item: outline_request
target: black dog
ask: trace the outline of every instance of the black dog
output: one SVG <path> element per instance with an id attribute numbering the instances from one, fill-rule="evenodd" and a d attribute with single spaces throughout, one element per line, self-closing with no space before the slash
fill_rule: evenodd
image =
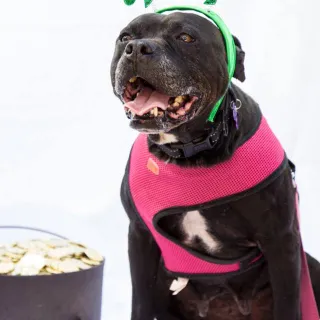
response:
<path id="1" fill-rule="evenodd" d="M 230 277 L 217 277 L 190 280 L 185 289 L 175 296 L 168 290 L 174 278 L 163 267 L 160 251 L 150 232 L 137 214 L 128 185 L 129 165 L 122 183 L 121 196 L 123 205 L 130 219 L 129 238 L 129 253 L 132 282 L 132 320 L 172 320 L 176 319 L 246 320 L 301 320 L 299 287 L 300 275 L 300 240 L 295 205 L 295 194 L 290 166 L 287 161 L 286 168 L 280 176 L 260 191 L 245 198 L 210 208 L 199 210 L 200 214 L 191 223 L 205 223 L 212 238 L 218 241 L 219 249 L 212 253 L 204 243 L 200 233 L 187 244 L 195 250 L 219 259 L 237 259 L 256 247 L 263 252 L 265 262 L 244 273 Z M 185 144 L 205 136 L 212 126 L 207 120 L 213 105 L 225 91 L 228 85 L 227 63 L 224 42 L 219 30 L 205 18 L 190 13 L 173 13 L 169 15 L 146 14 L 135 19 L 121 33 L 117 41 L 111 69 L 111 76 L 115 94 L 124 102 L 134 100 L 143 86 L 172 98 L 165 102 L 170 105 L 165 111 L 161 109 L 152 110 L 147 114 L 134 115 L 131 109 L 127 111 L 131 127 L 149 135 L 149 150 L 160 159 L 182 166 L 211 166 L 229 159 L 238 147 L 240 141 L 256 127 L 262 117 L 257 103 L 240 89 L 233 84 L 226 95 L 215 120 L 215 125 L 221 124 L 217 143 L 212 148 L 187 157 L 171 157 L 171 146 L 178 142 Z M 166 233 L 184 242 L 185 234 L 182 224 L 185 212 L 163 218 L 161 224 Z M 308 262 L 318 308 L 320 304 L 320 266 L 316 260 L 308 255 Z M 237 63 L 234 77 L 241 81 L 245 81 L 244 64 L 244 53 L 238 39 L 234 37 L 237 48 Z M 231 93 L 243 102 L 239 114 L 239 131 L 234 126 L 229 105 Z M 188 108 L 178 109 L 188 103 Z M 184 187 L 191 188 L 191 184 Z"/>

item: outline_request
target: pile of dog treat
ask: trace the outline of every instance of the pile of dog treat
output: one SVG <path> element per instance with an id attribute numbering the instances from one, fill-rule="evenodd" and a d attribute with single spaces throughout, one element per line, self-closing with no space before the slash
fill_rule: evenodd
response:
<path id="1" fill-rule="evenodd" d="M 24 276 L 45 275 L 59 274 L 73 272 L 89 269 L 102 263 L 104 259 L 98 252 L 83 245 L 75 242 L 59 239 L 51 239 L 47 240 L 30 240 L 21 242 L 17 242 L 9 245 L 0 245 L 0 275 Z"/>

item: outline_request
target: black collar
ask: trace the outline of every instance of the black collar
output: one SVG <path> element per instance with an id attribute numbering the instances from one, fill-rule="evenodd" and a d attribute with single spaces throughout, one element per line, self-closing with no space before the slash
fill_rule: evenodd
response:
<path id="1" fill-rule="evenodd" d="M 219 139 L 222 132 L 226 137 L 228 134 L 228 126 L 229 116 L 230 112 L 229 107 L 231 103 L 236 101 L 236 97 L 234 92 L 230 86 L 222 105 L 222 118 L 219 122 L 211 124 L 209 132 L 207 135 L 187 143 L 175 143 L 159 145 L 158 146 L 161 150 L 169 156 L 173 158 L 188 158 L 194 156 L 200 152 L 213 149 L 216 145 Z"/>
<path id="2" fill-rule="evenodd" d="M 207 136 L 201 139 L 194 140 L 188 143 L 177 143 L 158 145 L 159 148 L 169 156 L 173 158 L 188 158 L 202 151 L 209 150 L 213 148 L 216 144 L 219 139 L 220 135 L 222 131 L 222 123 L 219 123 L 217 128 L 212 127 L 212 128 Z"/>

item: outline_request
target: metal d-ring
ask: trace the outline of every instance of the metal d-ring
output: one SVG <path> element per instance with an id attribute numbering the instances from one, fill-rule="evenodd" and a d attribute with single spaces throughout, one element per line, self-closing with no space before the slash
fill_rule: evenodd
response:
<path id="1" fill-rule="evenodd" d="M 242 106 L 242 101 L 241 100 L 237 98 L 236 101 L 236 106 L 235 110 L 239 110 Z"/>

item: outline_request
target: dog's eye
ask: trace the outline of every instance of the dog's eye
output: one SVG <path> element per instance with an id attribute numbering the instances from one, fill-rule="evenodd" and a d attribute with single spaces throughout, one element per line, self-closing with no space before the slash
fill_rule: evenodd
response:
<path id="1" fill-rule="evenodd" d="M 182 33 L 178 38 L 183 41 L 187 43 L 190 43 L 195 41 L 195 40 L 192 36 L 188 35 L 190 34 Z"/>
<path id="2" fill-rule="evenodd" d="M 124 34 L 119 37 L 119 38 L 121 42 L 125 42 L 129 41 L 133 39 L 129 34 Z"/>

